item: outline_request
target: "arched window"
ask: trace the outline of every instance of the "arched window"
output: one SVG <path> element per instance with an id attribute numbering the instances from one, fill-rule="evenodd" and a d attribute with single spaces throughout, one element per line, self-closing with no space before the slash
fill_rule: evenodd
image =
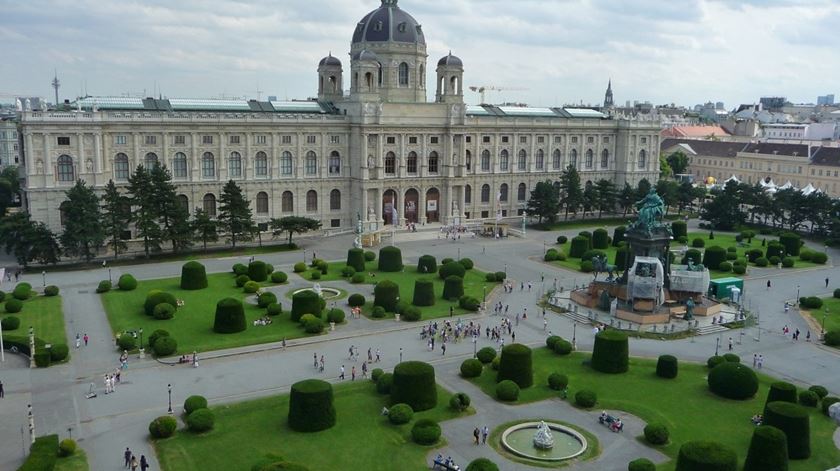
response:
<path id="1" fill-rule="evenodd" d="M 385 173 L 391 175 L 395 174 L 396 164 L 396 158 L 394 152 L 388 152 L 385 157 Z"/>
<path id="2" fill-rule="evenodd" d="M 288 151 L 284 151 L 281 155 L 281 160 L 280 164 L 281 168 L 281 174 L 287 176 L 292 175 L 293 167 L 293 158 L 292 154 Z"/>
<path id="3" fill-rule="evenodd" d="M 255 157 L 255 175 L 260 177 L 264 177 L 268 175 L 268 159 L 266 153 L 262 151 L 258 151 Z"/>
<path id="4" fill-rule="evenodd" d="M 525 183 L 521 183 L 518 185 L 517 196 L 517 200 L 520 201 L 525 201 L 527 196 L 527 186 Z"/>
<path id="5" fill-rule="evenodd" d="M 115 179 L 119 180 L 127 180 L 130 174 L 129 161 L 127 155 L 123 153 L 118 153 L 115 157 L 114 164 Z"/>
<path id="6" fill-rule="evenodd" d="M 233 178 L 242 177 L 242 162 L 241 155 L 237 152 L 231 152 L 229 159 L 229 177 Z"/>
<path id="7" fill-rule="evenodd" d="M 490 154 L 489 150 L 483 150 L 481 156 L 481 170 L 484 171 L 490 171 Z"/>
<path id="8" fill-rule="evenodd" d="M 507 171 L 509 168 L 509 154 L 507 150 L 503 149 L 500 153 L 500 170 L 503 171 Z"/>
<path id="9" fill-rule="evenodd" d="M 417 174 L 417 155 L 414 151 L 410 151 L 408 155 L 406 165 L 407 169 L 407 173 L 412 174 Z"/>
<path id="10" fill-rule="evenodd" d="M 341 171 L 341 161 L 340 154 L 336 151 L 332 151 L 329 158 L 329 175 L 340 175 Z"/>
<path id="11" fill-rule="evenodd" d="M 306 153 L 305 162 L 305 175 L 317 175 L 317 156 L 314 151 L 310 151 Z"/>
<path id="12" fill-rule="evenodd" d="M 177 200 L 179 207 L 180 207 L 189 214 L 190 209 L 189 204 L 189 200 L 187 196 L 182 194 L 177 196 Z"/>
<path id="13" fill-rule="evenodd" d="M 341 210 L 341 192 L 337 189 L 333 189 L 330 193 L 330 210 Z"/>
<path id="14" fill-rule="evenodd" d="M 488 203 L 490 199 L 490 188 L 489 184 L 484 184 L 481 189 L 481 202 L 484 203 Z"/>
<path id="15" fill-rule="evenodd" d="M 399 86 L 409 86 L 409 67 L 407 63 L 404 62 L 399 65 Z"/>
<path id="16" fill-rule="evenodd" d="M 215 161 L 213 154 L 209 152 L 205 152 L 202 157 L 202 174 L 203 178 L 216 178 Z"/>
<path id="17" fill-rule="evenodd" d="M 60 155 L 57 160 L 57 166 L 58 180 L 62 182 L 70 182 L 74 181 L 74 168 L 73 161 L 71 157 L 67 155 Z"/>
<path id="18" fill-rule="evenodd" d="M 256 214 L 267 214 L 269 211 L 269 200 L 268 196 L 266 192 L 258 192 L 256 196 Z"/>
<path id="19" fill-rule="evenodd" d="M 562 167 L 562 154 L 560 150 L 556 149 L 553 153 L 552 161 L 553 160 L 552 166 L 554 170 L 560 170 Z"/>
<path id="20" fill-rule="evenodd" d="M 464 188 L 464 198 L 465 204 L 471 204 L 471 186 L 467 184 Z"/>
<path id="21" fill-rule="evenodd" d="M 372 74 L 368 72 L 368 73 L 365 74 L 365 79 L 367 91 L 369 92 L 373 91 L 373 79 Z"/>
<path id="22" fill-rule="evenodd" d="M 465 152 L 465 159 L 466 169 L 468 172 L 471 171 L 471 159 L 472 161 L 471 151 L 467 150 Z"/>
<path id="23" fill-rule="evenodd" d="M 175 154 L 173 161 L 173 177 L 178 178 L 187 178 L 187 156 L 183 153 L 179 152 Z"/>
<path id="24" fill-rule="evenodd" d="M 290 191 L 283 191 L 281 198 L 281 211 L 285 213 L 286 212 L 294 212 L 294 202 L 293 193 Z"/>
<path id="25" fill-rule="evenodd" d="M 539 170 L 543 170 L 544 168 L 544 152 L 542 149 L 538 149 L 536 153 L 536 169 Z"/>
<path id="26" fill-rule="evenodd" d="M 146 169 L 150 170 L 156 166 L 157 166 L 159 162 L 156 154 L 150 152 L 145 155 L 144 161 L 144 165 Z"/>
<path id="27" fill-rule="evenodd" d="M 203 210 L 211 217 L 216 217 L 216 199 L 213 194 L 207 193 L 203 198 Z"/>
<path id="28" fill-rule="evenodd" d="M 577 150 L 573 148 L 570 152 L 570 159 L 569 164 L 573 167 L 577 168 Z"/>
<path id="29" fill-rule="evenodd" d="M 638 167 L 641 168 L 646 168 L 646 162 L 647 158 L 645 150 L 641 150 L 639 153 L 638 163 Z"/>
<path id="30" fill-rule="evenodd" d="M 318 210 L 318 201 L 317 192 L 314 190 L 309 190 L 306 195 L 306 212 L 314 212 Z"/>
<path id="31" fill-rule="evenodd" d="M 499 200 L 503 202 L 507 202 L 508 200 L 509 187 L 506 183 L 502 183 L 500 187 L 499 196 Z"/>
<path id="32" fill-rule="evenodd" d="M 585 167 L 588 168 L 592 168 L 593 166 L 594 154 L 592 150 L 593 149 L 588 149 L 585 154 Z"/>
<path id="33" fill-rule="evenodd" d="M 519 151 L 518 158 L 518 170 L 521 171 L 525 171 L 527 168 L 527 154 L 525 150 L 524 149 Z"/>
<path id="34" fill-rule="evenodd" d="M 438 173 L 439 169 L 439 158 L 437 153 L 433 151 L 430 154 L 428 160 L 428 173 Z"/>
<path id="35" fill-rule="evenodd" d="M 602 151 L 601 158 L 601 168 L 607 168 L 609 165 L 609 152 L 606 148 Z"/>

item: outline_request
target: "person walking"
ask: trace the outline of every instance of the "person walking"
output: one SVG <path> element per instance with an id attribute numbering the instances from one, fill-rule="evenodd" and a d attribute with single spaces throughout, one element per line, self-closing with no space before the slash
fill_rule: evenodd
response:
<path id="1" fill-rule="evenodd" d="M 480 436 L 480 432 L 478 427 L 476 427 L 473 432 L 474 440 L 475 445 L 479 445 Z"/>
<path id="2" fill-rule="evenodd" d="M 356 373 L 356 369 L 354 364 L 351 369 L 351 381 L 355 381 Z"/>
<path id="3" fill-rule="evenodd" d="M 829 279 L 827 276 L 825 279 L 825 287 L 828 288 L 829 283 Z"/>
<path id="4" fill-rule="evenodd" d="M 80 348 L 81 341 L 81 337 L 80 334 L 77 333 L 75 339 L 75 347 L 76 349 Z"/>
<path id="5" fill-rule="evenodd" d="M 124 466 L 125 468 L 129 468 L 132 455 L 131 451 L 130 451 L 129 447 L 126 447 L 124 454 Z"/>
<path id="6" fill-rule="evenodd" d="M 313 353 L 313 364 L 315 369 L 318 369 L 318 358 L 317 353 Z"/>
<path id="7" fill-rule="evenodd" d="M 758 358 L 757 354 L 754 354 L 753 361 L 753 368 L 756 368 L 757 364 Z"/>
<path id="8" fill-rule="evenodd" d="M 377 348 L 375 352 L 376 355 L 375 362 L 380 362 L 381 357 L 381 353 L 379 348 Z"/>
<path id="9" fill-rule="evenodd" d="M 131 471 L 136 471 L 138 467 L 138 462 L 136 457 L 134 456 L 132 456 L 130 462 L 130 467 Z"/>
<path id="10" fill-rule="evenodd" d="M 767 284 L 766 284 L 768 292 L 771 288 L 771 281 L 769 280 L 767 280 Z"/>
<path id="11" fill-rule="evenodd" d="M 345 378 L 345 366 L 343 365 L 341 365 L 339 379 L 344 380 Z"/>
<path id="12" fill-rule="evenodd" d="M 446 351 L 446 344 L 444 343 L 441 344 L 442 356 L 445 355 Z"/>
<path id="13" fill-rule="evenodd" d="M 731 351 L 733 350 L 733 341 L 732 337 L 729 337 L 728 344 L 728 350 Z"/>
<path id="14" fill-rule="evenodd" d="M 86 346 L 88 346 L 89 338 L 88 334 L 86 332 L 83 337 L 85 347 Z"/>
<path id="15" fill-rule="evenodd" d="M 149 467 L 149 465 L 145 457 L 145 455 L 141 455 L 140 462 L 140 467 L 141 471 L 146 471 Z"/>
<path id="16" fill-rule="evenodd" d="M 482 444 L 486 444 L 487 443 L 487 439 L 489 435 L 489 430 L 488 426 L 485 425 L 482 430 Z"/>
<path id="17" fill-rule="evenodd" d="M 367 379 L 367 364 L 368 363 L 364 362 L 362 364 L 362 374 L 363 378 Z"/>
<path id="18" fill-rule="evenodd" d="M 2 381 L 0 381 L 0 398 L 4 398 L 4 387 Z"/>

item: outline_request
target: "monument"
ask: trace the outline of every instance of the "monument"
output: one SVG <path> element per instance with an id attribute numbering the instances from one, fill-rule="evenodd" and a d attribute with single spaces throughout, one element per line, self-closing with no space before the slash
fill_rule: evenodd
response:
<path id="1" fill-rule="evenodd" d="M 545 421 L 541 421 L 538 427 L 534 436 L 533 443 L 536 448 L 541 449 L 551 449 L 554 445 L 554 440 L 553 436 L 549 427 Z"/>

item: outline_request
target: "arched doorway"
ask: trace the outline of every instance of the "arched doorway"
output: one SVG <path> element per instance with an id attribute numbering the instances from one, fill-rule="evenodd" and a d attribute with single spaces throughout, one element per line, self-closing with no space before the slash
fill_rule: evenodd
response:
<path id="1" fill-rule="evenodd" d="M 387 190 L 383 193 L 382 208 L 382 217 L 386 225 L 391 224 L 399 224 L 399 217 L 397 209 L 398 207 L 397 193 L 393 190 Z"/>
<path id="2" fill-rule="evenodd" d="M 426 214 L 427 222 L 431 223 L 440 221 L 440 192 L 435 188 L 430 188 L 426 194 Z"/>
<path id="3" fill-rule="evenodd" d="M 405 193 L 404 202 L 404 216 L 407 223 L 419 223 L 418 204 L 419 194 L 417 190 L 412 188 Z"/>

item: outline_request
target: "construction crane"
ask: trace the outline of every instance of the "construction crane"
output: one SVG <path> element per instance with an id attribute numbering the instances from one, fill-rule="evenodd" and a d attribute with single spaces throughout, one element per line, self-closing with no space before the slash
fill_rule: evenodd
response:
<path id="1" fill-rule="evenodd" d="M 471 91 L 479 93 L 481 101 L 480 104 L 486 104 L 485 96 L 485 92 L 490 91 L 496 91 L 500 92 L 505 91 L 525 91 L 529 90 L 528 88 L 512 87 L 506 87 L 490 85 L 486 85 L 482 86 L 470 86 L 469 88 Z"/>

